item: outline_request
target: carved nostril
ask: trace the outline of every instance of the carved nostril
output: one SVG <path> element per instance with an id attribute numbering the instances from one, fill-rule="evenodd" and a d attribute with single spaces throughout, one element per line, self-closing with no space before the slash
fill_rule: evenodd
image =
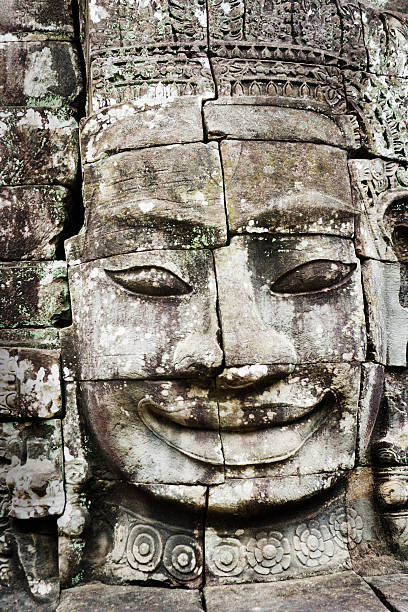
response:
<path id="1" fill-rule="evenodd" d="M 226 368 L 217 378 L 217 387 L 228 389 L 239 389 L 255 385 L 259 383 L 265 383 L 284 378 L 290 374 L 295 369 L 295 364 L 275 364 L 271 365 L 261 364 L 253 364 L 240 367 L 234 367 Z"/>

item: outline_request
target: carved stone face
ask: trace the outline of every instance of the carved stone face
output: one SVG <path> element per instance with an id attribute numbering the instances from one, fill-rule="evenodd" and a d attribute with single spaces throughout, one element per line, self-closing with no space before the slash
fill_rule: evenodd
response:
<path id="1" fill-rule="evenodd" d="M 161 146 L 113 155 L 90 164 L 85 170 L 88 221 L 81 261 L 71 262 L 70 279 L 81 393 L 90 427 L 108 461 L 131 483 L 234 484 L 239 479 L 269 478 L 270 504 L 280 504 L 282 477 L 299 477 L 289 496 L 295 501 L 324 488 L 353 466 L 361 363 L 365 356 L 365 330 L 360 268 L 353 246 L 354 218 L 345 150 L 321 144 L 224 140 L 219 151 L 216 143 Z M 244 486 L 241 498 L 252 496 Z"/>

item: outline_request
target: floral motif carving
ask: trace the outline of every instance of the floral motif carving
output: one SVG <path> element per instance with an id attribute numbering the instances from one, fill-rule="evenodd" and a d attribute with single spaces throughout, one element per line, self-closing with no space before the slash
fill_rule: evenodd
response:
<path id="1" fill-rule="evenodd" d="M 298 560 L 303 565 L 310 567 L 315 567 L 327 564 L 334 557 L 335 548 L 331 533 L 326 525 L 317 521 L 312 521 L 299 525 L 296 529 L 294 540 L 294 546 Z"/>
<path id="2" fill-rule="evenodd" d="M 246 565 L 245 551 L 240 541 L 234 538 L 224 538 L 218 542 L 210 553 L 209 560 L 209 565 L 213 574 L 220 576 L 236 576 L 242 573 Z"/>
<path id="3" fill-rule="evenodd" d="M 171 575 L 181 581 L 189 581 L 194 579 L 201 574 L 202 570 L 201 559 L 201 551 L 196 541 L 191 537 L 181 534 L 177 534 L 169 538 L 165 545 L 163 559 L 163 564 Z"/>
<path id="4" fill-rule="evenodd" d="M 247 545 L 247 557 L 249 565 L 253 568 L 256 573 L 264 575 L 280 573 L 288 568 L 290 564 L 290 546 L 288 541 L 280 532 L 273 531 L 269 532 L 259 532 L 255 538 L 251 538 Z"/>
<path id="5" fill-rule="evenodd" d="M 161 558 L 163 547 L 159 532 L 151 526 L 141 524 L 133 526 L 129 534 L 127 545 L 127 558 L 129 563 L 133 568 L 147 573 L 153 571 L 158 565 Z"/>
<path id="6" fill-rule="evenodd" d="M 353 548 L 362 541 L 363 525 L 362 519 L 358 514 L 355 509 L 349 507 L 347 513 L 342 511 L 336 513 L 332 513 L 329 518 L 330 529 L 336 543 L 341 549 Z"/>

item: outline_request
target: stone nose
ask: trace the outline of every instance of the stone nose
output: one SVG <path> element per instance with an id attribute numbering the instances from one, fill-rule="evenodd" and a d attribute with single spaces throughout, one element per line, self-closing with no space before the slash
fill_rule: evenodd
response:
<path id="1" fill-rule="evenodd" d="M 225 364 L 225 368 L 234 368 L 242 366 L 268 366 L 266 375 L 271 376 L 275 367 L 275 374 L 293 371 L 286 366 L 294 366 L 297 362 L 297 355 L 291 339 L 271 325 L 265 323 L 260 314 L 256 303 L 254 284 L 248 266 L 247 257 L 247 250 L 238 242 L 232 242 L 230 246 L 215 251 L 215 262 L 218 288 L 219 310 Z M 248 376 L 253 376 L 255 371 L 262 371 L 252 369 Z"/>

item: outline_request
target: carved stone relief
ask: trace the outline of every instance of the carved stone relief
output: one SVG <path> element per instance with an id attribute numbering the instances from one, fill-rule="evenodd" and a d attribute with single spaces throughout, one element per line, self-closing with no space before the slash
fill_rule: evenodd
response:
<path id="1" fill-rule="evenodd" d="M 99 581 L 119 597 L 118 587 L 159 584 L 187 589 L 206 589 L 206 605 L 228 589 L 241 599 L 240 583 L 255 583 L 280 597 L 280 582 L 320 585 L 324 575 L 336 594 L 342 585 L 352 608 L 360 596 L 376 611 L 392 593 L 376 598 L 385 574 L 401 585 L 408 569 L 407 372 L 408 321 L 407 16 L 399 1 L 295 0 L 172 0 L 148 2 L 92 0 L 43 12 L 43 1 L 35 0 L 26 12 L 9 0 L 0 10 L 0 58 L 6 68 L 0 75 L 0 158 L 0 205 L 5 221 L 0 230 L 0 581 L 6 596 L 25 585 L 37 600 L 55 606 L 60 586 L 66 591 L 61 609 Z M 79 149 L 84 215 L 78 205 Z M 82 103 L 81 78 L 86 82 L 87 110 L 77 108 Z"/>

